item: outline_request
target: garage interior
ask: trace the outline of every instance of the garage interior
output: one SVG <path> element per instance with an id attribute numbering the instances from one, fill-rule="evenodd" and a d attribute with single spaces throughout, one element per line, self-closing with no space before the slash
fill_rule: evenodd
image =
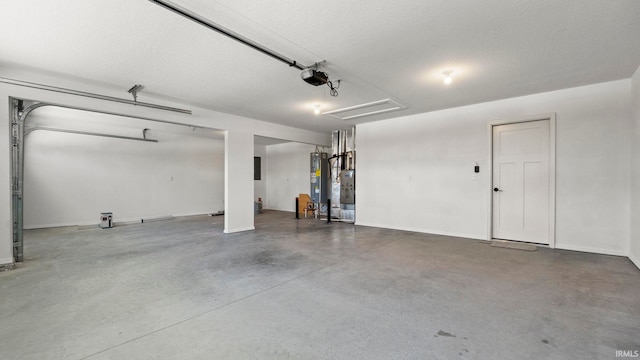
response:
<path id="1" fill-rule="evenodd" d="M 640 3 L 635 1 L 489 2 L 358 1 L 322 3 L 176 0 L 68 2 L 10 0 L 0 5 L 0 112 L 1 191 L 0 226 L 0 359 L 211 359 L 387 359 L 606 358 L 637 357 L 640 350 L 640 191 L 640 51 L 635 34 L 640 33 Z"/>

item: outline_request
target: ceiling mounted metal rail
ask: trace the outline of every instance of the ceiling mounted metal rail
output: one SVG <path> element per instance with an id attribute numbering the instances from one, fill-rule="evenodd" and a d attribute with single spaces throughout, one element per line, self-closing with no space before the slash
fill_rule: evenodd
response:
<path id="1" fill-rule="evenodd" d="M 20 86 L 55 92 L 91 98 L 115 102 L 150 108 L 192 115 L 192 111 L 190 110 L 177 108 L 154 104 L 134 101 L 132 100 L 124 99 L 103 95 L 52 86 L 30 82 L 5 78 L 0 78 L 0 82 L 3 83 Z"/>
<path id="2" fill-rule="evenodd" d="M 202 17 L 194 13 L 179 7 L 167 1 L 161 0 L 148 0 L 153 3 L 154 3 L 188 19 L 208 28 L 237 41 L 266 55 L 271 57 L 299 70 L 303 70 L 310 67 L 300 64 L 296 61 L 267 48 L 249 39 L 221 26 L 213 23 Z"/>

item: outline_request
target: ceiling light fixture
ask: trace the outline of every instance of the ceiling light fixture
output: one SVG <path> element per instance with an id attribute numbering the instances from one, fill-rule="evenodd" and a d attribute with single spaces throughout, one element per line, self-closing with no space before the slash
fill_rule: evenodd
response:
<path id="1" fill-rule="evenodd" d="M 451 70 L 447 70 L 443 72 L 443 75 L 445 75 L 445 77 L 443 81 L 443 83 L 447 85 L 451 84 L 453 79 L 452 79 L 451 75 L 453 71 Z"/>
<path id="2" fill-rule="evenodd" d="M 318 104 L 317 103 L 314 107 L 314 114 L 319 115 L 320 113 L 320 105 Z"/>

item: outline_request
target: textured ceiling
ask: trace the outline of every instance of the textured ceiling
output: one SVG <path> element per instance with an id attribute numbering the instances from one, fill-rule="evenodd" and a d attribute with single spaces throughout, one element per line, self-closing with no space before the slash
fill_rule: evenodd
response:
<path id="1" fill-rule="evenodd" d="M 252 1 L 246 0 L 175 0 L 174 3 L 303 64 L 326 60 L 323 70 L 333 79 L 342 79 L 338 98 L 330 97 L 327 86 L 313 87 L 300 80 L 299 71 L 175 14 L 149 1 L 139 0 L 2 0 L 0 16 L 0 78 L 10 68 L 25 69 L 122 90 L 122 98 L 130 98 L 127 90 L 136 83 L 146 86 L 139 96 L 139 101 L 160 102 L 170 100 L 296 127 L 326 132 L 364 122 L 630 77 L 640 64 L 640 0 L 573 0 L 499 1 L 349 0 L 304 1 L 298 0 Z M 323 112 L 388 98 L 407 106 L 404 110 L 345 121 L 313 113 L 314 104 L 320 104 Z M 454 84 L 444 87 L 442 71 L 453 69 Z"/>

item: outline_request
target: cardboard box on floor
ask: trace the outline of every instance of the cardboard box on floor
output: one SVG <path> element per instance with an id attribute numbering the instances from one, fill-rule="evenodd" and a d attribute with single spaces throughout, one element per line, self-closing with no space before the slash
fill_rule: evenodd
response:
<path id="1" fill-rule="evenodd" d="M 307 208 L 313 208 L 313 204 L 311 199 L 309 195 L 307 194 L 299 194 L 298 199 L 299 199 L 298 206 L 298 213 L 302 216 L 304 216 L 304 209 Z"/>

